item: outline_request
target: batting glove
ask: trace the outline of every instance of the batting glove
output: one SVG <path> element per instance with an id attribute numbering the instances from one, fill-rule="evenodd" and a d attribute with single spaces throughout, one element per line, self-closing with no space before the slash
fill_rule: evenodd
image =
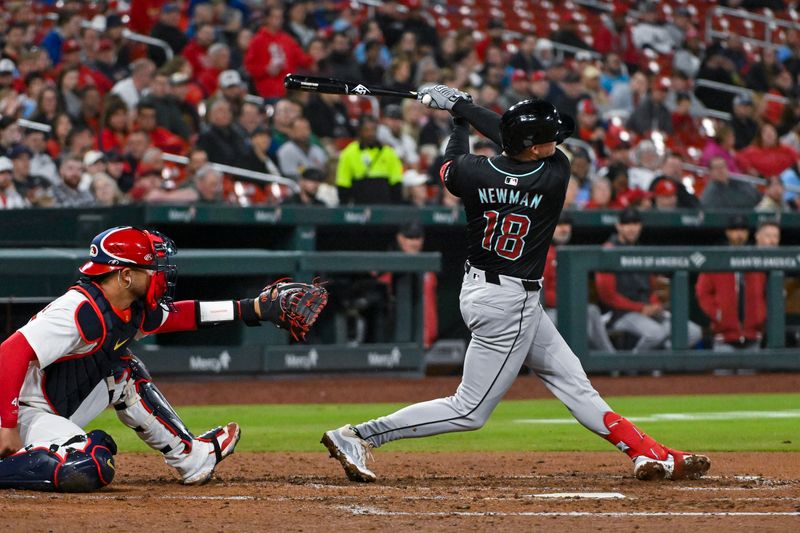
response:
<path id="1" fill-rule="evenodd" d="M 463 100 L 472 101 L 472 97 L 466 93 L 451 87 L 444 85 L 436 85 L 436 86 L 420 88 L 418 92 L 418 98 L 423 104 L 432 109 L 452 111 L 453 107 L 458 101 Z"/>

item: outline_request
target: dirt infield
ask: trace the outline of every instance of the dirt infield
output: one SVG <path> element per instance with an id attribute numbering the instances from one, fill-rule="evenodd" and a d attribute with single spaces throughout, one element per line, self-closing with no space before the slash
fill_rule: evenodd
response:
<path id="1" fill-rule="evenodd" d="M 236 454 L 220 466 L 217 479 L 202 487 L 183 487 L 155 454 L 124 454 L 119 457 L 117 479 L 107 489 L 88 495 L 41 494 L 6 490 L 0 499 L 0 528 L 15 531 L 141 530 L 164 531 L 335 531 L 339 530 L 450 531 L 480 530 L 529 531 L 536 527 L 549 530 L 682 531 L 715 528 L 719 531 L 797 531 L 800 526 L 800 461 L 793 454 L 714 454 L 713 477 L 693 482 L 642 483 L 633 479 L 624 456 L 616 453 L 514 453 L 402 454 L 382 452 L 375 467 L 382 477 L 377 484 L 363 485 L 347 483 L 338 464 L 321 454 Z M 547 495 L 583 492 L 583 497 L 557 498 Z"/>
<path id="2" fill-rule="evenodd" d="M 710 477 L 697 481 L 646 483 L 633 480 L 630 463 L 624 455 L 615 452 L 571 453 L 396 453 L 380 450 L 373 466 L 380 480 L 372 485 L 349 484 L 337 463 L 320 446 L 320 453 L 237 453 L 220 465 L 216 479 L 203 487 L 183 487 L 157 454 L 121 454 L 117 460 L 117 476 L 112 485 L 96 493 L 83 495 L 36 493 L 10 490 L 0 493 L 0 528 L 11 531 L 145 530 L 160 531 L 333 531 L 338 530 L 455 531 L 474 530 L 529 531 L 535 527 L 550 530 L 680 531 L 716 528 L 720 531 L 800 531 L 800 453 L 715 453 Z M 161 389 L 177 404 L 398 401 L 410 402 L 452 393 L 459 380 L 454 377 L 414 380 L 337 378 L 222 382 L 161 382 Z M 800 390 L 800 374 L 769 374 L 757 376 L 671 376 L 659 378 L 594 378 L 593 383 L 604 395 L 793 392 Z M 521 376 L 508 398 L 550 397 L 536 378 Z"/>

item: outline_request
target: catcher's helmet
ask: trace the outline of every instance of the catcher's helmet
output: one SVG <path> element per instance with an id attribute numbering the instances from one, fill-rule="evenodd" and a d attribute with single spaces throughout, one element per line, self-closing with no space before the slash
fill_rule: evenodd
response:
<path id="1" fill-rule="evenodd" d="M 131 267 L 135 267 L 154 271 L 154 275 L 150 284 L 147 296 L 147 303 L 152 308 L 159 304 L 167 308 L 171 307 L 177 274 L 176 266 L 170 263 L 170 257 L 176 254 L 177 250 L 173 241 L 161 233 L 127 226 L 120 226 L 103 231 L 93 239 L 89 249 L 89 260 L 79 268 L 80 272 L 88 276 L 96 276 Z"/>
<path id="2" fill-rule="evenodd" d="M 500 129 L 503 150 L 510 155 L 514 155 L 533 145 L 542 144 L 553 142 L 561 143 L 573 133 L 575 126 L 574 120 L 569 115 L 560 115 L 552 104 L 546 101 L 537 99 L 532 99 L 520 102 L 511 107 L 502 115 Z"/>

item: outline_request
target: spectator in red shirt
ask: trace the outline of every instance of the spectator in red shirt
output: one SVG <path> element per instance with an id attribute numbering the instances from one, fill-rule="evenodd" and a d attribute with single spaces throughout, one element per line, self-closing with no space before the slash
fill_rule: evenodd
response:
<path id="1" fill-rule="evenodd" d="M 189 61 L 195 74 L 203 71 L 207 66 L 207 55 L 209 48 L 215 41 L 215 33 L 213 24 L 206 23 L 199 26 L 195 36 L 182 50 L 181 55 Z"/>
<path id="2" fill-rule="evenodd" d="M 562 212 L 554 232 L 551 244 L 548 251 L 543 279 L 544 291 L 544 305 L 546 313 L 553 323 L 557 325 L 556 293 L 557 273 L 557 251 L 558 247 L 568 244 L 572 234 L 572 218 L 568 212 Z M 614 353 L 615 349 L 608 336 L 600 309 L 597 305 L 589 303 L 587 310 L 587 334 L 590 349 Z"/>
<path id="3" fill-rule="evenodd" d="M 128 123 L 128 109 L 125 103 L 119 98 L 110 98 L 107 102 L 103 116 L 102 125 L 98 138 L 97 149 L 103 152 L 117 151 L 121 153 L 125 151 L 129 132 Z"/>
<path id="4" fill-rule="evenodd" d="M 699 275 L 695 289 L 699 305 L 711 322 L 711 328 L 714 334 L 714 350 L 727 352 L 739 349 L 758 349 L 763 334 L 766 317 L 766 300 L 765 296 L 766 276 L 764 272 L 704 272 Z M 734 215 L 729 221 L 725 234 L 730 247 L 738 247 L 746 245 L 749 238 L 749 224 L 745 215 Z M 768 222 L 767 226 L 776 227 L 774 222 Z M 774 229 L 766 229 L 764 233 L 774 231 Z M 765 227 L 763 224 L 759 231 Z"/>
<path id="5" fill-rule="evenodd" d="M 245 66 L 252 79 L 258 94 L 267 99 L 274 99 L 282 97 L 285 93 L 283 81 L 286 74 L 311 65 L 311 59 L 290 35 L 282 30 L 283 20 L 283 10 L 277 6 L 266 9 L 264 25 L 253 38 L 245 56 Z"/>
<path id="6" fill-rule="evenodd" d="M 778 176 L 798 160 L 798 153 L 792 148 L 778 143 L 777 129 L 771 124 L 765 123 L 760 126 L 759 132 L 752 144 L 739 152 L 736 157 L 737 164 L 747 173 L 760 175 L 764 177 Z"/>
<path id="7" fill-rule="evenodd" d="M 609 328 L 613 331 L 622 331 L 639 337 L 633 351 L 644 351 L 668 347 L 671 333 L 671 322 L 669 312 L 665 310 L 653 288 L 653 276 L 643 272 L 596 272 L 595 279 L 598 296 L 601 303 L 613 312 Z M 621 213 L 616 227 L 617 233 L 606 243 L 605 247 L 632 247 L 638 244 L 642 229 L 641 216 L 637 210 L 628 208 Z M 688 327 L 689 346 L 696 344 L 702 336 L 702 329 L 696 324 L 689 322 Z"/>
<path id="8" fill-rule="evenodd" d="M 148 134 L 150 138 L 150 144 L 165 152 L 175 154 L 184 154 L 188 148 L 185 141 L 165 128 L 161 127 L 157 125 L 157 110 L 154 104 L 146 99 L 139 102 L 136 112 L 136 128 Z"/>

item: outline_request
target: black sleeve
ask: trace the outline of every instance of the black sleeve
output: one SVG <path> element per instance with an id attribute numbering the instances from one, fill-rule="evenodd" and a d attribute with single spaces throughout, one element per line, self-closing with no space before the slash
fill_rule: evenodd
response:
<path id="1" fill-rule="evenodd" d="M 455 159 L 457 156 L 469 153 L 469 129 L 465 119 L 458 117 L 454 117 L 453 122 L 453 131 L 451 135 L 444 154 L 444 162 Z"/>
<path id="2" fill-rule="evenodd" d="M 501 115 L 467 101 L 468 100 L 461 100 L 454 105 L 453 110 L 455 116 L 464 118 L 479 132 L 500 146 L 502 145 L 500 133 L 500 127 Z"/>

